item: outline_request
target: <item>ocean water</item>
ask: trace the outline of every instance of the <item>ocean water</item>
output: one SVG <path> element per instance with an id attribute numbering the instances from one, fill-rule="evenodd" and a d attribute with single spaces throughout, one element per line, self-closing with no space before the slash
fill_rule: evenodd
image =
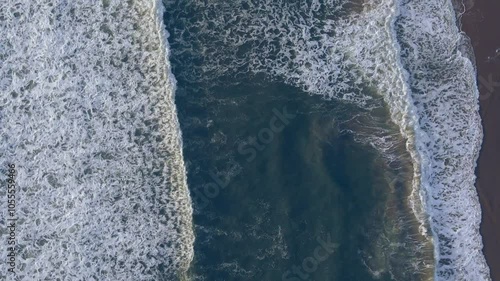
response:
<path id="1" fill-rule="evenodd" d="M 479 233 L 480 209 L 474 185 L 474 170 L 482 135 L 478 109 L 478 93 L 470 44 L 458 28 L 455 13 L 450 1 L 344 0 L 154 0 L 102 1 L 19 0 L 0 2 L 0 180 L 5 184 L 8 164 L 16 164 L 16 268 L 18 280 L 420 280 L 490 280 Z M 0 189 L 2 226 L 7 218 L 7 189 Z M 2 246 L 0 277 L 14 279 L 7 271 L 6 252 Z M 7 241 L 9 233 L 1 229 L 0 239 Z"/>
<path id="2" fill-rule="evenodd" d="M 187 270 L 193 255 L 192 207 L 187 187 L 180 132 L 174 101 L 175 80 L 171 75 L 162 15 L 163 5 L 156 1 L 30 1 L 2 1 L 0 11 L 0 159 L 2 183 L 6 186 L 7 164 L 16 165 L 16 261 L 17 278 L 7 271 L 7 237 L 11 235 L 4 228 L 7 216 L 7 188 L 0 189 L 2 213 L 0 280 L 171 280 Z"/>
<path id="3" fill-rule="evenodd" d="M 460 32 L 451 2 L 445 1 L 418 2 L 410 1 L 374 0 L 351 2 L 339 0 L 283 1 L 201 1 L 178 0 L 165 2 L 166 9 L 165 22 L 170 35 L 173 72 L 180 83 L 176 98 L 184 138 L 189 187 L 193 198 L 195 233 L 196 237 L 192 276 L 198 280 L 489 280 L 489 271 L 482 254 L 482 244 L 479 232 L 480 208 L 474 185 L 474 170 L 482 133 L 478 111 L 478 94 L 470 45 L 466 37 Z M 326 260 L 316 265 L 310 258 L 320 237 L 329 235 L 339 248 Z M 287 107 L 295 116 L 279 133 L 269 130 L 274 113 Z M 308 273 L 293 271 L 296 264 Z"/>
<path id="4" fill-rule="evenodd" d="M 419 224 L 408 204 L 408 199 L 412 175 L 410 156 L 405 151 L 402 139 L 391 147 L 392 162 L 370 145 L 357 142 L 352 133 L 347 132 L 350 117 L 353 111 L 363 114 L 361 110 L 333 102 L 326 102 L 319 96 L 310 96 L 294 87 L 266 81 L 256 84 L 257 78 L 237 86 L 215 88 L 198 92 L 193 91 L 177 97 L 185 147 L 185 156 L 194 206 L 194 219 L 196 236 L 194 261 L 190 272 L 193 280 L 303 280 L 293 273 L 294 267 L 302 267 L 305 260 L 314 256 L 316 248 L 322 245 L 318 239 L 338 245 L 318 266 L 306 262 L 303 270 L 305 280 L 428 280 L 433 274 L 432 244 L 419 231 Z M 277 110 L 280 114 L 285 110 L 290 115 L 295 115 L 286 123 L 278 121 L 276 126 L 284 129 L 273 133 L 271 141 L 264 136 Z M 364 113 L 383 120 L 388 118 L 388 112 L 381 110 L 377 113 Z M 387 123 L 379 123 L 381 129 L 397 134 L 397 129 Z M 251 137 L 257 138 L 257 145 L 252 150 Z M 179 81 L 179 91 L 184 88 L 183 83 Z"/>

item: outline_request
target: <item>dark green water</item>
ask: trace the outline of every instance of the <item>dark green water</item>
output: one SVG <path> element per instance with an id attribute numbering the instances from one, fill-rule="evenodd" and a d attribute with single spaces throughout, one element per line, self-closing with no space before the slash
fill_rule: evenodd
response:
<path id="1" fill-rule="evenodd" d="M 183 21 L 165 19 L 170 36 L 172 70 L 178 81 L 176 99 L 184 144 L 184 156 L 188 172 L 188 183 L 194 205 L 195 255 L 189 275 L 194 280 L 425 280 L 432 272 L 432 248 L 418 232 L 418 225 L 408 205 L 408 196 L 411 189 L 412 166 L 397 128 L 389 119 L 389 114 L 380 99 L 376 99 L 372 110 L 306 93 L 300 89 L 287 85 L 275 77 L 250 72 L 244 69 L 235 69 L 235 73 L 223 71 L 223 75 L 214 75 L 213 58 L 200 55 L 203 49 L 213 47 L 209 37 L 204 39 L 201 32 L 193 49 L 185 49 L 185 33 L 195 36 L 200 30 L 189 26 L 190 22 L 198 22 L 202 16 L 179 9 Z M 379 136 L 388 136 L 389 148 L 385 149 L 374 144 Z M 224 68 L 234 62 L 221 60 L 219 67 Z M 373 92 L 367 86 L 363 94 L 373 96 Z M 258 46 L 247 47 L 258 53 Z"/>
<path id="2" fill-rule="evenodd" d="M 385 227 L 408 213 L 404 202 L 406 195 L 404 183 L 398 183 L 399 194 L 391 189 L 388 178 L 402 181 L 409 173 L 402 168 L 391 169 L 375 149 L 354 141 L 351 133 L 341 133 L 345 118 L 359 109 L 309 95 L 291 87 L 254 78 L 260 83 L 245 82 L 237 86 L 219 87 L 202 91 L 190 89 L 189 84 L 179 81 L 177 101 L 184 142 L 185 159 L 188 166 L 188 180 L 194 202 L 196 239 L 192 274 L 202 280 L 290 280 L 294 276 L 300 280 L 390 280 L 390 255 L 397 257 L 398 251 L 391 248 L 391 243 L 406 239 L 411 227 L 397 238 L 387 238 Z M 315 259 L 315 250 L 323 244 L 318 239 L 336 244 L 324 260 L 327 251 L 318 250 L 320 259 Z M 288 114 L 287 124 L 280 120 L 273 123 L 275 130 L 271 130 L 270 122 L 278 111 L 283 115 L 284 109 Z M 418 280 L 418 272 L 404 274 L 410 280 Z M 303 275 L 293 274 L 294 266 L 301 268 Z M 392 219 L 388 213 L 388 205 L 396 213 Z M 256 138 L 256 145 L 249 145 L 251 136 Z M 399 206 L 393 202 L 395 198 L 401 200 Z M 380 271 L 380 275 L 373 274 L 369 270 Z"/>

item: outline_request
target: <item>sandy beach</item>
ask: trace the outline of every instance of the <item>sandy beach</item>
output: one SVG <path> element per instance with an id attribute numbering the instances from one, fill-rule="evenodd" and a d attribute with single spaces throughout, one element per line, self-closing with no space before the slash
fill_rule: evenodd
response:
<path id="1" fill-rule="evenodd" d="M 478 177 L 476 184 L 482 208 L 482 217 L 481 232 L 483 239 L 485 256 L 491 271 L 493 281 L 500 281 L 500 168 L 500 38 L 500 2 L 493 0 L 476 0 L 466 4 L 466 11 L 462 17 L 462 29 L 471 38 L 474 49 L 478 71 L 478 80 L 480 91 L 480 111 L 484 132 L 484 139 L 478 162 L 476 173 Z"/>

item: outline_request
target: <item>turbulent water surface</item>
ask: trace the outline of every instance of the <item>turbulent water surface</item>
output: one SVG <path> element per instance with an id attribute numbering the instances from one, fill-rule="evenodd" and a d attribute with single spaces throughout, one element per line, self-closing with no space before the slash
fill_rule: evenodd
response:
<path id="1" fill-rule="evenodd" d="M 346 0 L 184 0 L 20 1 L 0 2 L 0 169 L 5 180 L 7 163 L 17 165 L 17 271 L 22 280 L 490 280 L 479 233 L 480 208 L 474 185 L 474 169 L 482 135 L 478 110 L 478 93 L 468 39 L 459 31 L 451 1 Z M 8 266 L 1 262 L 0 275 L 4 279 Z M 2 221 L 5 221 L 6 201 L 2 199 Z M 0 238 L 6 242 L 8 233 L 1 231 Z"/>
<path id="2" fill-rule="evenodd" d="M 16 238 L 18 243 L 17 264 L 18 280 L 153 280 L 172 280 L 178 273 L 186 270 L 193 255 L 192 242 L 191 204 L 187 189 L 180 134 L 173 97 L 176 82 L 171 76 L 160 1 L 31 1 L 3 1 L 0 5 L 0 159 L 3 178 L 8 163 L 17 166 L 17 219 Z M 1 280 L 7 275 L 6 253 L 2 245 Z M 6 201 L 1 199 L 2 215 L 7 210 Z M 1 241 L 7 241 L 7 232 L 1 231 Z M 2 199 L 7 197 L 2 187 Z"/>
<path id="3" fill-rule="evenodd" d="M 479 233 L 480 209 L 474 186 L 474 168 L 482 133 L 478 114 L 477 89 L 469 44 L 458 28 L 453 8 L 449 1 L 414 2 L 383 0 L 348 2 L 339 0 L 283 1 L 199 1 L 180 0 L 167 2 L 167 28 L 172 34 L 174 72 L 182 83 L 186 103 L 202 103 L 203 97 L 211 107 L 217 107 L 216 100 L 222 102 L 220 87 L 230 87 L 247 83 L 262 85 L 262 80 L 283 83 L 296 87 L 306 94 L 317 94 L 324 98 L 324 104 L 331 102 L 354 105 L 349 112 L 350 119 L 339 127 L 341 131 L 351 133 L 355 141 L 373 146 L 390 163 L 404 158 L 404 153 L 397 151 L 400 136 L 404 137 L 413 164 L 407 165 L 413 172 L 407 204 L 418 220 L 421 246 L 431 241 L 434 246 L 435 269 L 433 278 L 440 280 L 488 280 L 488 269 L 481 251 L 482 243 Z M 390 279 L 407 280 L 384 266 L 378 270 L 369 269 L 377 279 L 382 271 L 392 271 Z M 221 119 L 219 109 L 210 116 L 212 109 L 205 113 L 207 126 Z M 246 93 L 244 98 L 231 97 L 224 107 L 229 107 L 231 103 L 246 102 L 253 93 Z M 189 96 L 198 88 L 205 88 L 205 94 L 198 94 L 192 102 Z M 384 122 L 394 123 L 398 128 L 398 134 L 384 126 Z M 389 109 L 389 114 L 381 117 L 378 108 Z M 187 130 L 193 124 L 191 119 L 184 122 Z M 341 115 L 330 112 L 338 120 L 346 120 Z M 405 239 L 399 240 L 394 237 L 391 243 L 404 243 Z M 414 270 L 418 271 L 426 267 L 425 261 Z M 242 90 L 227 91 L 231 96 Z M 289 93 L 288 99 L 295 99 L 294 93 Z M 224 135 L 223 142 L 229 142 L 228 137 Z M 196 119 L 202 126 L 204 119 Z M 420 258 L 427 256 L 421 252 Z M 278 95 L 273 91 L 269 95 Z M 410 251 L 408 247 L 401 251 Z"/>

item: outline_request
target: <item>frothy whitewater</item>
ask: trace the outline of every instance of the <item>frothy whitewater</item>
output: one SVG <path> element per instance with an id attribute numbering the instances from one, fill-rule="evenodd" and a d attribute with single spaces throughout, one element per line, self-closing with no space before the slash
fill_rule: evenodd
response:
<path id="1" fill-rule="evenodd" d="M 183 160 L 181 136 L 174 102 L 175 80 L 170 71 L 168 42 L 162 20 L 163 8 L 161 1 L 104 1 L 20 0 L 1 2 L 0 7 L 0 160 L 1 180 L 5 183 L 7 164 L 15 164 L 17 168 L 17 223 L 16 236 L 18 247 L 16 272 L 19 280 L 173 280 L 187 270 L 193 255 L 192 213 Z M 1 247 L 0 279 L 5 280 L 7 272 L 6 247 Z M 7 209 L 6 188 L 0 190 L 3 225 Z M 7 242 L 7 233 L 1 230 L 0 239 Z"/>
<path id="2" fill-rule="evenodd" d="M 175 35 L 175 49 L 191 61 L 184 61 L 174 55 L 176 63 L 193 65 L 192 70 L 181 74 L 184 81 L 209 83 L 217 77 L 243 77 L 252 73 L 262 73 L 301 88 L 308 93 L 321 95 L 328 99 L 345 101 L 367 109 L 378 107 L 380 96 L 390 109 L 392 121 L 398 125 L 414 162 L 413 192 L 408 201 L 421 224 L 421 231 L 435 246 L 435 280 L 489 280 L 489 271 L 482 253 L 482 242 L 479 230 L 481 211 L 474 184 L 475 179 L 474 170 L 482 137 L 482 131 L 478 110 L 478 91 L 467 37 L 458 29 L 456 16 L 450 1 L 419 1 L 369 0 L 356 3 L 339 0 L 278 1 L 207 1 L 173 0 L 167 2 L 168 19 L 184 28 L 170 31 Z M 367 140 L 383 152 L 391 148 L 391 136 L 375 135 Z M 195 15 L 187 21 L 185 11 Z"/>
<path id="3" fill-rule="evenodd" d="M 17 165 L 18 273 L 20 278 L 38 280 L 156 280 L 176 278 L 187 270 L 193 255 L 192 213 L 182 153 L 182 142 L 174 101 L 175 81 L 170 71 L 168 42 L 161 19 L 163 13 L 161 1 L 40 1 L 24 1 L 0 3 L 0 176 L 5 180 L 7 163 Z M 490 280 L 479 232 L 480 208 L 474 185 L 474 170 L 482 136 L 478 107 L 478 92 L 467 39 L 457 27 L 455 14 L 449 1 L 414 1 L 370 0 L 357 4 L 339 0 L 281 1 L 179 1 L 167 1 L 167 20 L 182 23 L 184 9 L 199 15 L 186 24 L 194 28 L 174 31 L 176 48 L 204 62 L 202 67 L 182 74 L 185 81 L 209 81 L 217 77 L 263 73 L 329 99 L 346 101 L 366 109 L 378 107 L 380 96 L 390 108 L 392 121 L 399 125 L 414 163 L 413 194 L 408 200 L 422 224 L 421 230 L 435 245 L 435 280 Z M 391 137 L 373 136 L 369 141 L 383 152 L 391 147 Z M 0 264 L 0 277 L 5 278 L 7 263 Z M 5 220 L 6 201 L 1 199 L 2 220 Z M 6 242 L 7 232 L 0 232 L 0 239 Z M 1 189 L 0 196 L 6 198 L 5 189 Z"/>

